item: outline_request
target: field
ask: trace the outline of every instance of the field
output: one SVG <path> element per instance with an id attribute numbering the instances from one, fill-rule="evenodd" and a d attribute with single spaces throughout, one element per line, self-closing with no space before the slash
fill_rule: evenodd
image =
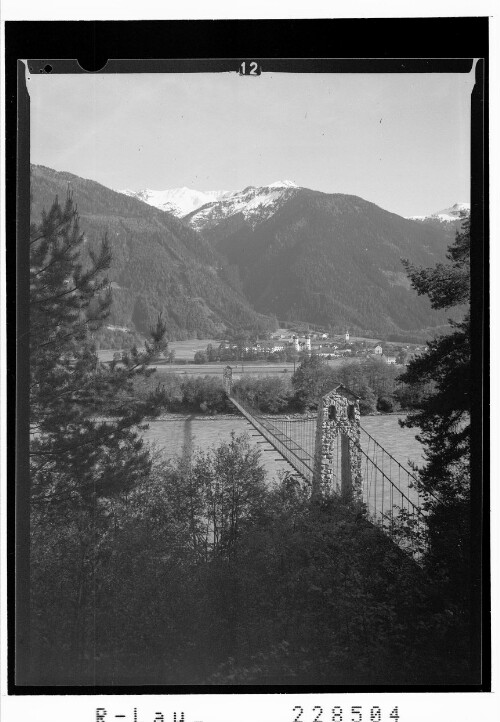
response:
<path id="1" fill-rule="evenodd" d="M 265 375 L 284 374 L 293 374 L 299 362 L 282 362 L 276 363 L 263 361 L 245 362 L 230 361 L 229 365 L 233 368 L 233 378 L 236 379 L 247 374 Z M 151 365 L 157 369 L 157 374 L 166 373 L 172 373 L 201 376 L 208 375 L 218 375 L 222 377 L 223 369 L 228 365 L 226 362 L 199 364 L 190 363 L 184 364 L 165 362 Z M 211 340 L 192 341 L 173 342 L 169 348 L 175 348 L 178 344 L 185 356 L 181 355 L 181 350 L 175 357 L 180 358 L 186 358 L 189 352 L 194 359 L 194 353 L 199 349 L 197 344 L 203 344 L 203 350 Z M 98 356 L 101 362 L 110 362 L 117 351 L 112 349 L 103 349 L 98 351 Z M 335 366 L 341 365 L 346 359 L 339 358 L 326 361 L 328 365 Z"/>
<path id="2" fill-rule="evenodd" d="M 181 365 L 175 364 L 163 364 L 155 366 L 158 374 L 165 373 L 173 373 L 189 375 L 219 375 L 222 377 L 223 369 L 229 364 L 233 371 L 233 379 L 237 379 L 244 375 L 253 374 L 260 376 L 280 374 L 293 374 L 299 363 L 287 362 L 274 363 L 262 361 L 248 362 L 240 362 L 232 361 L 228 363 L 197 364 L 187 364 Z M 338 366 L 345 362 L 345 359 L 340 358 L 327 361 L 326 363 L 331 366 Z"/>
<path id="3" fill-rule="evenodd" d="M 266 364 L 265 362 L 243 363 L 230 362 L 233 372 L 233 380 L 247 374 L 265 375 L 289 373 L 293 374 L 294 370 L 294 363 Z M 193 375 L 197 376 L 214 375 L 219 375 L 222 379 L 223 370 L 228 364 L 224 363 L 202 364 L 191 364 L 179 365 L 175 364 L 156 365 L 157 374 L 174 373 L 182 375 Z"/>
<path id="4" fill-rule="evenodd" d="M 193 362 L 196 351 L 205 351 L 208 344 L 210 343 L 217 346 L 221 342 L 213 339 L 189 339 L 191 340 L 179 341 L 173 341 L 169 342 L 168 350 L 174 350 L 177 359 L 185 359 Z M 102 349 L 98 351 L 99 359 L 104 362 L 111 361 L 115 353 L 117 352 L 116 349 Z"/>
<path id="5" fill-rule="evenodd" d="M 211 344 L 218 348 L 220 341 L 212 339 L 189 339 L 191 340 L 179 341 L 173 341 L 169 342 L 169 350 L 174 350 L 177 358 L 181 358 L 190 361 L 194 360 L 194 356 L 197 351 L 205 351 L 208 344 Z"/>

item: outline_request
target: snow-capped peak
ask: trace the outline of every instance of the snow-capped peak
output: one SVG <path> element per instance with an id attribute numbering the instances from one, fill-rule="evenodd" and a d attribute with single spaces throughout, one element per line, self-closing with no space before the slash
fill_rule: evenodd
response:
<path id="1" fill-rule="evenodd" d="M 463 212 L 470 213 L 470 203 L 456 203 L 450 207 L 437 212 L 431 216 L 437 218 L 442 221 L 453 221 L 458 220 Z"/>
<path id="2" fill-rule="evenodd" d="M 265 186 L 249 186 L 241 191 L 199 191 L 185 186 L 161 191 L 149 189 L 143 189 L 135 191 L 128 189 L 117 191 L 124 194 L 138 199 L 150 205 L 171 213 L 180 218 L 196 211 L 203 206 L 226 200 L 233 199 L 237 205 L 241 205 L 240 201 L 244 196 L 247 202 L 251 199 L 247 196 L 252 196 L 252 207 L 266 205 L 272 201 L 273 194 L 280 194 L 289 189 L 295 189 L 299 187 L 291 180 L 280 180 Z"/>
<path id="3" fill-rule="evenodd" d="M 435 219 L 444 222 L 451 222 L 459 220 L 463 212 L 470 213 L 470 203 L 456 203 L 448 208 L 447 208 L 429 215 L 411 216 L 407 218 L 411 220 L 418 220 L 423 221 L 429 219 Z"/>
<path id="4" fill-rule="evenodd" d="M 280 188 L 291 187 L 298 188 L 297 184 L 290 180 L 285 180 L 281 181 L 277 181 L 268 185 L 267 187 L 272 188 Z"/>
<path id="5" fill-rule="evenodd" d="M 470 211 L 470 203 L 456 203 L 449 209 L 446 210 L 459 211 L 465 210 L 466 211 Z"/>
<path id="6" fill-rule="evenodd" d="M 171 213 L 179 217 L 184 216 L 202 206 L 229 196 L 234 192 L 230 191 L 199 191 L 185 187 L 176 188 L 160 191 L 148 189 L 142 189 L 137 191 L 125 190 L 118 191 L 126 195 L 134 197 L 150 205 Z"/>
<path id="7" fill-rule="evenodd" d="M 194 229 L 201 230 L 216 224 L 225 219 L 235 216 L 240 216 L 252 227 L 270 218 L 298 191 L 299 187 L 291 181 L 278 181 L 269 185 L 263 186 L 249 186 L 240 191 L 231 194 L 196 210 L 186 219 Z"/>

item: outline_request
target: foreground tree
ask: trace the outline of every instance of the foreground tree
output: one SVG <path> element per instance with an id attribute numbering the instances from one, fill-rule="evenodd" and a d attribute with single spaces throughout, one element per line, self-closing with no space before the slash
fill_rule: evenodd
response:
<path id="1" fill-rule="evenodd" d="M 265 491 L 265 470 L 260 464 L 260 453 L 255 447 L 251 448 L 248 437 L 237 436 L 232 432 L 230 442 L 220 444 L 217 448 L 206 453 L 199 453 L 192 468 L 192 478 L 200 492 L 203 503 L 203 516 L 205 527 L 205 547 L 211 556 L 231 557 L 235 551 L 237 543 L 244 529 L 252 524 L 253 517 L 260 508 Z"/>
<path id="2" fill-rule="evenodd" d="M 432 381 L 433 391 L 418 398 L 414 408 L 402 425 L 421 429 L 417 437 L 424 445 L 426 462 L 419 474 L 421 491 L 425 493 L 428 512 L 430 549 L 428 559 L 429 568 L 441 577 L 450 594 L 460 601 L 464 600 L 463 590 L 469 588 L 467 582 L 470 554 L 470 415 L 471 408 L 470 315 L 467 307 L 470 297 L 470 221 L 464 217 L 462 228 L 448 252 L 449 264 L 439 264 L 434 268 L 417 268 L 406 262 L 404 264 L 413 286 L 417 292 L 428 296 L 434 309 L 463 307 L 465 316 L 460 322 L 450 321 L 452 332 L 428 342 L 428 351 L 410 362 L 401 379 L 404 383 L 418 385 Z"/>
<path id="3" fill-rule="evenodd" d="M 33 500 L 38 504 L 67 500 L 86 500 L 124 491 L 144 472 L 146 458 L 136 427 L 146 416 L 160 410 L 162 395 L 152 393 L 140 399 L 132 394 L 133 378 L 152 372 L 146 368 L 165 349 L 164 327 L 160 319 L 152 334 L 152 342 L 146 342 L 144 352 L 133 349 L 108 365 L 100 363 L 91 337 L 107 316 L 111 302 L 109 285 L 104 273 L 111 263 L 109 244 L 104 240 L 99 251 L 88 250 L 88 260 L 82 257 L 86 239 L 79 229 L 78 216 L 70 196 L 63 207 L 56 201 L 39 226 L 32 228 L 31 241 L 30 348 L 30 400 L 32 439 L 31 447 Z"/>
<path id="4" fill-rule="evenodd" d="M 45 668 L 55 626 L 62 625 L 65 629 L 70 660 L 76 673 L 83 654 L 85 615 L 90 613 L 95 586 L 93 580 L 100 563 L 101 543 L 112 521 L 112 500 L 125 496 L 149 473 L 151 461 L 140 434 L 140 425 L 147 416 L 156 414 L 163 405 L 163 395 L 153 391 L 139 398 L 133 394 L 134 378 L 151 372 L 147 367 L 163 350 L 165 329 L 160 319 L 143 351 L 133 349 L 108 365 L 99 362 L 91 335 L 101 326 L 109 311 L 111 297 L 105 273 L 111 262 L 110 247 L 105 239 L 98 251 L 86 247 L 88 242 L 80 231 L 78 214 L 69 195 L 63 207 L 56 200 L 39 225 L 32 225 L 30 243 L 30 473 L 32 512 L 32 603 L 35 639 L 39 668 Z M 72 560 L 55 586 L 42 556 L 51 550 L 55 557 L 62 554 Z M 72 612 L 69 618 L 61 597 L 66 594 L 71 601 Z"/>

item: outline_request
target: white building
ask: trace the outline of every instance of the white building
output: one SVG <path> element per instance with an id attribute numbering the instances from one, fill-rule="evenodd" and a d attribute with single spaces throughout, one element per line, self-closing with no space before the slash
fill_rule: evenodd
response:
<path id="1" fill-rule="evenodd" d="M 311 351 L 311 339 L 310 335 L 306 335 L 303 341 L 300 340 L 298 336 L 294 335 L 293 338 L 293 343 L 295 351 L 299 352 L 300 351 Z"/>

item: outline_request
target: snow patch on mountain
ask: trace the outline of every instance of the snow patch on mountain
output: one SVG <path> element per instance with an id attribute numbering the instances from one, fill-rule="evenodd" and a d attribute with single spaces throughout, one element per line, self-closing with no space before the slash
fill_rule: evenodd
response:
<path id="1" fill-rule="evenodd" d="M 138 199 L 162 210 L 171 213 L 180 218 L 189 215 L 198 210 L 208 206 L 212 208 L 219 203 L 228 203 L 221 212 L 223 218 L 234 213 L 243 212 L 246 218 L 251 218 L 261 212 L 263 208 L 271 210 L 274 205 L 279 202 L 284 192 L 299 188 L 292 180 L 281 180 L 262 187 L 249 186 L 241 191 L 200 191 L 184 187 L 159 191 L 148 189 L 135 191 L 128 189 L 117 191 Z M 201 215 L 198 222 L 193 220 L 193 228 L 203 224 Z"/>
<path id="2" fill-rule="evenodd" d="M 267 187 L 272 188 L 277 187 L 275 188 L 291 187 L 298 188 L 297 184 L 290 180 L 285 180 L 283 181 L 277 181 L 268 185 Z"/>
<path id="3" fill-rule="evenodd" d="M 411 216 L 407 219 L 413 220 L 424 221 L 430 219 L 435 219 L 447 223 L 459 220 L 462 212 L 470 213 L 470 203 L 456 203 L 450 207 L 426 216 Z"/>
<path id="4" fill-rule="evenodd" d="M 184 187 L 159 191 L 148 189 L 144 189 L 137 191 L 126 189 L 119 192 L 138 199 L 162 210 L 173 214 L 179 217 L 186 215 L 206 204 L 213 202 L 231 195 L 233 191 L 200 191 Z"/>
<path id="5" fill-rule="evenodd" d="M 250 186 L 241 191 L 233 193 L 226 197 L 202 207 L 185 217 L 190 226 L 198 231 L 216 224 L 221 221 L 241 213 L 245 220 L 252 228 L 271 217 L 289 199 L 300 189 L 293 181 L 278 181 L 267 186 L 259 187 Z"/>

